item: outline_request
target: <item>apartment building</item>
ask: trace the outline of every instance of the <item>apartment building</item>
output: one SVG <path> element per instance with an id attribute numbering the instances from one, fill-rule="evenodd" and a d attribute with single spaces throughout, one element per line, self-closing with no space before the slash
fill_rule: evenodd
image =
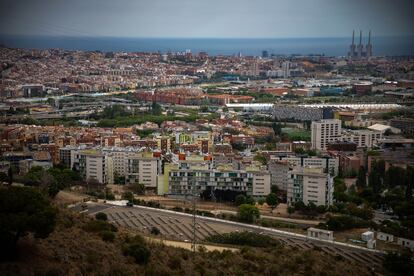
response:
<path id="1" fill-rule="evenodd" d="M 96 150 L 72 150 L 71 153 L 71 168 L 78 170 L 83 179 L 88 181 L 93 179 L 103 184 L 113 184 L 113 160 L 111 156 L 102 153 Z"/>
<path id="2" fill-rule="evenodd" d="M 363 130 L 346 130 L 348 131 L 343 131 L 342 136 L 342 140 L 346 142 L 350 142 L 354 143 L 358 146 L 356 147 L 365 148 L 370 148 L 376 144 L 379 140 L 383 138 L 383 134 L 381 131 Z"/>
<path id="3" fill-rule="evenodd" d="M 139 153 L 126 157 L 126 163 L 125 180 L 126 184 L 139 183 L 144 184 L 146 188 L 152 188 L 156 189 L 158 182 L 158 177 L 161 173 L 161 159 L 157 157 L 153 157 L 152 153 Z"/>
<path id="4" fill-rule="evenodd" d="M 315 156 L 296 156 L 292 155 L 292 156 L 286 155 L 288 156 L 271 156 L 271 160 L 286 161 L 291 167 L 309 167 L 322 169 L 325 173 L 329 173 L 333 176 L 337 176 L 339 171 L 339 158 L 336 158 L 328 156 L 319 157 Z"/>
<path id="5" fill-rule="evenodd" d="M 290 169 L 290 165 L 287 161 L 283 161 L 276 159 L 271 159 L 268 164 L 268 170 L 270 174 L 271 180 L 271 186 L 276 185 L 280 191 L 281 190 L 286 191 L 287 189 L 288 177 L 288 173 Z"/>
<path id="6" fill-rule="evenodd" d="M 311 125 L 311 141 L 313 149 L 322 150 L 326 150 L 329 143 L 341 141 L 341 121 L 337 119 L 325 119 L 327 120 L 314 121 Z"/>
<path id="7" fill-rule="evenodd" d="M 270 175 L 268 172 L 232 170 L 202 169 L 179 169 L 175 168 L 170 170 L 168 175 L 169 189 L 168 193 L 172 195 L 184 195 L 199 194 L 206 190 L 229 190 L 243 193 L 254 196 L 265 196 L 270 193 Z"/>
<path id="8" fill-rule="evenodd" d="M 310 203 L 312 203 L 318 206 L 321 205 L 327 206 L 332 204 L 333 198 L 333 177 L 319 169 L 305 167 L 293 170 L 289 172 L 289 179 L 287 187 L 287 202 L 289 206 L 293 205 L 297 202 L 301 201 L 307 205 Z"/>
<path id="9" fill-rule="evenodd" d="M 140 150 L 141 149 L 130 147 L 108 147 L 102 149 L 102 152 L 111 156 L 113 160 L 114 174 L 118 175 L 119 176 L 125 176 L 127 173 L 127 162 L 128 158 L 133 156 L 137 154 Z"/>

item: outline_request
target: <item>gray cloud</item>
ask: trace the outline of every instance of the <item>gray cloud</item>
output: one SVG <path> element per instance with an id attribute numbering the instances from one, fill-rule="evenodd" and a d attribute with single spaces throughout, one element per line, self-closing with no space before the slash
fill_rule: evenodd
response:
<path id="1" fill-rule="evenodd" d="M 287 0 L 131 0 L 29 0 L 0 0 L 0 33 L 4 34 L 88 36 L 165 37 L 310 37 L 324 37 L 349 36 L 352 29 L 372 30 L 375 35 L 414 35 L 412 13 L 414 6 L 413 1 L 407 0 Z"/>

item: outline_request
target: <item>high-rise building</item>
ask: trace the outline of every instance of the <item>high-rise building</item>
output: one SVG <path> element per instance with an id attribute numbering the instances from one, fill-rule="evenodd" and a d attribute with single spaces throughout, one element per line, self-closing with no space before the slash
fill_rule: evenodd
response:
<path id="1" fill-rule="evenodd" d="M 322 150 L 326 150 L 329 143 L 336 142 L 341 140 L 341 121 L 337 119 L 325 119 L 327 120 L 313 121 L 311 127 L 311 141 L 313 149 Z"/>
<path id="2" fill-rule="evenodd" d="M 137 183 L 144 184 L 146 188 L 157 188 L 157 179 L 161 172 L 161 162 L 160 158 L 153 157 L 151 153 L 138 153 L 140 154 L 133 155 L 127 157 L 126 170 L 126 175 L 125 180 L 126 184 L 130 184 Z"/>
<path id="3" fill-rule="evenodd" d="M 287 202 L 290 207 L 297 202 L 302 202 L 307 205 L 312 203 L 318 206 L 322 205 L 327 206 L 331 205 L 333 201 L 333 176 L 322 172 L 322 169 L 314 168 L 308 168 L 304 167 L 289 171 L 289 179 L 287 187 Z"/>
<path id="4" fill-rule="evenodd" d="M 268 58 L 269 56 L 269 54 L 267 50 L 263 50 L 262 53 L 262 58 Z"/>

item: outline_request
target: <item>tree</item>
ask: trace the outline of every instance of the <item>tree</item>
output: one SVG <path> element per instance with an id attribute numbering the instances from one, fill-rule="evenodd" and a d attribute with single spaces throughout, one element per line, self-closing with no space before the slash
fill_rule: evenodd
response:
<path id="1" fill-rule="evenodd" d="M 52 208 L 47 198 L 34 188 L 24 187 L 15 187 L 11 186 L 7 188 L 0 188 L 0 249 L 1 257 L 6 257 L 15 254 L 18 240 L 31 232 L 35 238 L 46 238 L 55 228 L 56 210 Z"/>
<path id="2" fill-rule="evenodd" d="M 275 193 L 271 193 L 267 195 L 266 200 L 267 205 L 269 205 L 271 209 L 272 214 L 273 212 L 273 210 L 277 207 L 278 203 L 278 199 L 276 194 Z"/>
<path id="3" fill-rule="evenodd" d="M 279 134 L 280 136 L 282 132 L 282 128 L 280 123 L 278 123 L 274 122 L 273 124 L 272 122 L 272 128 L 274 132 L 274 134 L 279 136 Z"/>
<path id="4" fill-rule="evenodd" d="M 136 263 L 141 264 L 146 264 L 148 261 L 151 254 L 151 253 L 145 245 L 138 243 L 134 243 L 132 244 L 126 245 L 123 249 L 123 251 L 124 255 L 131 256 L 134 258 Z"/>
<path id="5" fill-rule="evenodd" d="M 122 199 L 127 200 L 131 202 L 133 201 L 134 197 L 132 192 L 124 192 L 122 195 Z"/>
<path id="6" fill-rule="evenodd" d="M 246 197 L 244 195 L 240 194 L 236 196 L 235 199 L 235 205 L 238 206 L 239 206 L 246 203 Z"/>
<path id="7" fill-rule="evenodd" d="M 155 235 L 159 235 L 160 234 L 160 230 L 156 227 L 154 226 L 152 227 L 150 233 L 151 231 L 151 234 Z"/>
<path id="8" fill-rule="evenodd" d="M 130 189 L 135 193 L 139 195 L 141 195 L 145 194 L 145 185 L 141 183 L 135 183 L 130 185 Z"/>
<path id="9" fill-rule="evenodd" d="M 266 157 L 261 154 L 257 154 L 254 156 L 254 160 L 257 161 L 261 162 L 264 166 L 265 165 L 267 164 L 267 160 Z"/>
<path id="10" fill-rule="evenodd" d="M 104 221 L 108 221 L 106 220 L 108 219 L 106 214 L 102 212 L 98 212 L 95 216 L 95 219 Z"/>
<path id="11" fill-rule="evenodd" d="M 151 113 L 154 115 L 161 115 L 162 111 L 162 110 L 161 106 L 154 101 L 151 106 Z"/>
<path id="12" fill-rule="evenodd" d="M 13 182 L 13 171 L 12 167 L 9 167 L 8 172 L 8 184 L 11 186 Z"/>
<path id="13" fill-rule="evenodd" d="M 254 206 L 249 204 L 243 204 L 239 206 L 238 214 L 238 218 L 242 221 L 244 222 L 251 223 L 255 221 L 256 219 L 260 217 L 260 213 L 257 207 Z"/>
<path id="14" fill-rule="evenodd" d="M 362 166 L 360 166 L 357 177 L 356 184 L 357 187 L 365 187 L 366 185 L 366 175 L 365 168 Z"/>
<path id="15" fill-rule="evenodd" d="M 246 199 L 246 203 L 245 201 L 246 204 L 255 205 L 256 201 L 255 200 L 252 196 L 247 196 Z"/>
<path id="16" fill-rule="evenodd" d="M 4 182 L 8 182 L 8 175 L 6 173 L 2 172 L 0 172 L 0 183 L 3 184 Z"/>
<path id="17" fill-rule="evenodd" d="M 272 185 L 271 188 L 271 193 L 273 193 L 277 194 L 279 191 L 279 189 L 277 185 Z"/>

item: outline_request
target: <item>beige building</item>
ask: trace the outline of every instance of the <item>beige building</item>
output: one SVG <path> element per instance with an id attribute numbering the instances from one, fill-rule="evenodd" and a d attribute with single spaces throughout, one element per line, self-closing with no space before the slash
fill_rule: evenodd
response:
<path id="1" fill-rule="evenodd" d="M 160 158 L 154 157 L 153 158 L 152 153 L 146 153 L 140 153 L 133 155 L 127 157 L 125 177 L 126 175 L 126 184 L 138 183 L 143 184 L 148 188 L 157 188 L 158 177 L 161 173 L 161 162 Z"/>
<path id="2" fill-rule="evenodd" d="M 307 205 L 310 203 L 312 203 L 318 206 L 322 205 L 327 206 L 332 204 L 333 198 L 333 177 L 326 173 L 323 173 L 323 169 L 313 168 L 309 168 L 305 167 L 296 169 L 289 172 L 289 179 L 287 189 L 287 202 L 289 206 L 293 205 L 297 202 L 301 201 Z"/>
<path id="3" fill-rule="evenodd" d="M 383 134 L 381 131 L 365 130 L 347 130 L 342 133 L 342 140 L 347 142 L 351 142 L 356 143 L 357 147 L 364 148 L 370 148 L 377 143 L 377 141 L 383 138 Z"/>
<path id="4" fill-rule="evenodd" d="M 78 170 L 83 178 L 88 181 L 93 179 L 103 184 L 113 184 L 113 160 L 111 156 L 103 154 L 101 152 L 94 150 L 73 150 L 72 153 L 73 158 L 71 158 L 71 168 L 74 168 Z"/>
<path id="5" fill-rule="evenodd" d="M 311 127 L 311 141 L 313 149 L 322 150 L 326 150 L 328 144 L 337 141 L 341 141 L 341 121 L 337 119 L 325 119 L 327 120 L 316 121 L 312 122 Z"/>

